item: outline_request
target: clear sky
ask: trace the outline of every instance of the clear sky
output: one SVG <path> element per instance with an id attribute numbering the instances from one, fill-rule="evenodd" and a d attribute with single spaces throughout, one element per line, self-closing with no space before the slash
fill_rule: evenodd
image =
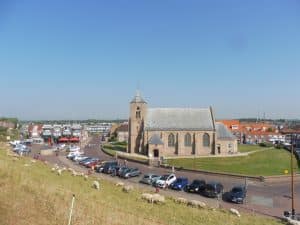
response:
<path id="1" fill-rule="evenodd" d="M 250 0 L 246 1 L 236 0 L 132 0 L 128 1 L 98 0 L 53 0 L 49 1 L 33 0 L 0 0 L 0 92 L 1 96 L 0 116 L 15 116 L 21 119 L 79 119 L 92 118 L 105 119 L 128 118 L 129 104 L 138 86 L 150 107 L 202 107 L 213 106 L 217 118 L 255 117 L 259 114 L 271 118 L 300 118 L 300 0 Z"/>

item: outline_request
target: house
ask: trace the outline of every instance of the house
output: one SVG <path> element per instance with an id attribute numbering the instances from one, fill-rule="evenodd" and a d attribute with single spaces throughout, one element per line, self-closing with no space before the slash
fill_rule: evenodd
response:
<path id="1" fill-rule="evenodd" d="M 128 140 L 129 134 L 129 130 L 128 132 L 129 128 L 128 123 L 124 123 L 122 124 L 116 129 L 117 139 L 120 142 L 127 142 Z"/>

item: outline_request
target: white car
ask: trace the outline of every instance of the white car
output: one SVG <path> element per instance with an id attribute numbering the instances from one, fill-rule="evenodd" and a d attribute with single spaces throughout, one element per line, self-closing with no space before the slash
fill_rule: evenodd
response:
<path id="1" fill-rule="evenodd" d="M 76 156 L 82 155 L 85 153 L 77 151 L 75 152 L 71 152 L 67 155 L 67 159 L 68 157 L 69 159 Z"/>
<path id="2" fill-rule="evenodd" d="M 88 158 L 87 156 L 80 155 L 76 155 L 73 159 L 73 161 L 78 162 L 80 161 Z"/>
<path id="3" fill-rule="evenodd" d="M 80 147 L 78 146 L 71 146 L 69 149 L 70 152 L 76 152 L 80 151 Z"/>
<path id="4" fill-rule="evenodd" d="M 155 184 L 155 186 L 162 188 L 166 188 L 170 186 L 172 183 L 176 181 L 176 177 L 175 174 L 167 174 L 169 175 L 164 175 L 160 177 L 161 178 L 157 180 Z"/>
<path id="5" fill-rule="evenodd" d="M 66 146 L 66 144 L 59 144 L 58 146 L 59 150 L 63 150 Z"/>

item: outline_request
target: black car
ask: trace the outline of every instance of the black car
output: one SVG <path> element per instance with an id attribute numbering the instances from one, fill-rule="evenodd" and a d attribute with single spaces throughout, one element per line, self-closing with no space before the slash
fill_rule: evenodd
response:
<path id="1" fill-rule="evenodd" d="M 104 163 L 102 172 L 108 174 L 112 174 L 118 166 L 118 162 L 116 161 L 109 161 L 111 162 L 106 162 Z"/>
<path id="2" fill-rule="evenodd" d="M 115 175 L 120 176 L 125 170 L 130 169 L 128 167 L 124 166 L 117 166 L 112 174 L 113 175 Z"/>
<path id="3" fill-rule="evenodd" d="M 194 180 L 191 184 L 187 185 L 185 190 L 188 192 L 195 193 L 202 193 L 204 191 L 206 184 L 207 183 L 203 180 Z"/>
<path id="4" fill-rule="evenodd" d="M 235 186 L 235 188 L 234 186 L 230 192 L 229 191 L 229 196 L 228 196 L 230 201 L 233 202 L 242 204 L 243 203 L 245 198 L 246 198 L 246 193 L 247 191 L 245 187 L 243 186 Z"/>
<path id="5" fill-rule="evenodd" d="M 203 195 L 207 197 L 214 198 L 220 198 L 222 196 L 223 192 L 224 189 L 222 184 L 218 182 L 210 182 L 205 185 L 205 188 L 203 192 Z"/>

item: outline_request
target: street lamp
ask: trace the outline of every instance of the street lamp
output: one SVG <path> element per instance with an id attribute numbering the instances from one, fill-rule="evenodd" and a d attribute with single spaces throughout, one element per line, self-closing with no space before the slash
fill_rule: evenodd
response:
<path id="1" fill-rule="evenodd" d="M 294 198 L 294 170 L 293 159 L 294 149 L 297 139 L 297 135 L 291 134 L 291 164 L 290 162 L 291 166 L 291 190 L 292 206 L 292 217 L 293 219 L 295 215 Z"/>

